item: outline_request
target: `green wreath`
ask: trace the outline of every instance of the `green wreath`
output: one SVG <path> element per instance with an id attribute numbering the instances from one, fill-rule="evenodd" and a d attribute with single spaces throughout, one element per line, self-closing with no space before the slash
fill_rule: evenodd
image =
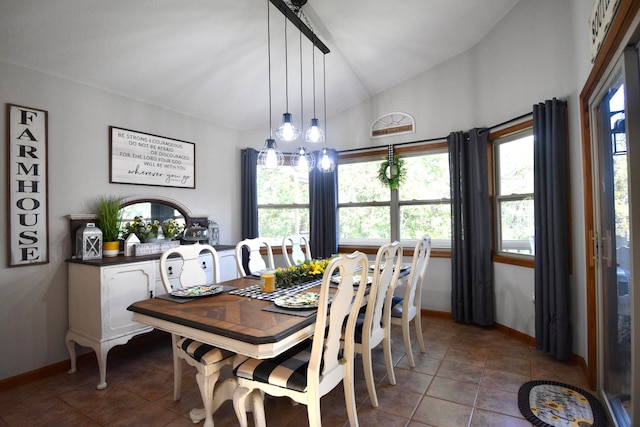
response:
<path id="1" fill-rule="evenodd" d="M 392 189 L 398 189 L 401 183 L 405 181 L 406 177 L 406 172 L 404 168 L 404 161 L 397 156 L 393 156 L 393 162 L 390 166 L 389 159 L 386 160 L 381 163 L 378 173 L 378 178 L 381 183 Z M 393 168 L 394 173 L 391 175 L 391 168 Z"/>

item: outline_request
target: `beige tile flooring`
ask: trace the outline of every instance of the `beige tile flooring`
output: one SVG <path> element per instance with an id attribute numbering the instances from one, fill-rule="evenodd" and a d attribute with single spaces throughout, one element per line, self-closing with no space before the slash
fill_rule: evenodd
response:
<path id="1" fill-rule="evenodd" d="M 423 329 L 427 350 L 423 355 L 414 342 L 416 368 L 410 368 L 406 360 L 399 328 L 393 328 L 395 373 L 398 385 L 389 385 L 380 349 L 374 350 L 374 371 L 380 407 L 373 409 L 368 398 L 360 361 L 356 363 L 356 394 L 360 426 L 411 427 L 438 426 L 531 426 L 522 417 L 517 406 L 517 392 L 521 384 L 531 379 L 544 379 L 565 382 L 588 390 L 582 370 L 574 365 L 557 361 L 499 330 L 459 324 L 447 319 L 423 316 Z M 102 391 L 95 388 L 98 381 L 97 364 L 93 361 L 79 365 L 76 374 L 62 373 L 16 388 L 0 392 L 0 426 L 192 426 L 187 414 L 191 408 L 202 405 L 192 369 L 185 364 L 182 399 L 174 403 L 170 341 L 168 337 L 142 347 L 135 347 L 130 351 L 112 352 L 109 358 L 107 376 L 108 388 Z M 268 426 L 308 426 L 306 406 L 292 404 L 288 399 L 268 397 L 265 402 Z M 321 399 L 323 427 L 348 426 L 343 391 L 340 386 Z M 230 401 L 226 403 L 214 414 L 215 427 L 238 426 Z M 220 378 L 231 375 L 226 370 Z"/>

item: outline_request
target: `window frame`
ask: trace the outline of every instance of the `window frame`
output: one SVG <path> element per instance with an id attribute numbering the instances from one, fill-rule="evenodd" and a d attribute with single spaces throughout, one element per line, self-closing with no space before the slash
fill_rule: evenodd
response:
<path id="1" fill-rule="evenodd" d="M 400 232 L 400 208 L 404 206 L 422 206 L 446 204 L 451 205 L 450 197 L 438 199 L 418 200 L 408 200 L 400 201 L 399 190 L 390 188 L 390 200 L 383 202 L 338 203 L 338 209 L 348 207 L 377 206 L 388 206 L 390 213 L 390 241 L 399 240 Z M 401 158 L 447 152 L 449 147 L 446 141 L 439 139 L 432 142 L 419 144 L 413 143 L 403 146 L 398 144 L 394 148 L 394 154 Z M 388 149 L 371 149 L 346 152 L 340 152 L 338 165 L 370 161 L 388 156 Z M 379 246 L 389 242 L 383 239 L 373 240 L 365 245 L 362 241 L 352 240 L 345 241 L 341 239 L 338 246 L 342 250 L 359 250 L 366 253 L 375 253 Z M 438 246 L 432 250 L 432 257 L 451 257 L 450 240 L 448 246 Z M 404 249 L 409 249 L 414 247 L 418 239 L 402 239 Z"/>
<path id="2" fill-rule="evenodd" d="M 492 208 L 492 223 L 493 229 L 492 238 L 493 242 L 492 247 L 493 257 L 493 261 L 501 263 L 533 268 L 535 264 L 535 254 L 527 254 L 508 252 L 500 250 L 501 234 L 500 201 L 523 200 L 534 197 L 534 192 L 529 193 L 513 194 L 501 196 L 498 195 L 498 188 L 500 180 L 498 176 L 500 172 L 498 157 L 499 152 L 497 148 L 500 139 L 505 143 L 526 135 L 533 135 L 533 118 L 521 122 L 490 133 L 489 138 L 490 161 L 489 170 L 490 177 L 489 178 L 490 201 Z"/>

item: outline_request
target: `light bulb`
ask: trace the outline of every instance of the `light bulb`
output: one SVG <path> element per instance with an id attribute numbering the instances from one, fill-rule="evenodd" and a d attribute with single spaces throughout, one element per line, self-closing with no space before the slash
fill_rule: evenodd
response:
<path id="1" fill-rule="evenodd" d="M 270 169 L 274 169 L 277 168 L 278 163 L 277 158 L 277 156 L 274 149 L 272 148 L 267 149 L 265 164 L 266 168 Z"/>
<path id="2" fill-rule="evenodd" d="M 295 140 L 300 134 L 300 130 L 292 124 L 292 118 L 290 113 L 284 113 L 282 123 L 275 131 L 276 136 L 282 141 L 289 142 Z"/>
<path id="3" fill-rule="evenodd" d="M 311 124 L 309 128 L 305 134 L 305 141 L 315 143 L 320 142 L 324 142 L 325 139 L 323 130 L 319 126 L 317 118 L 311 118 Z"/>
<path id="4" fill-rule="evenodd" d="M 321 164 L 322 169 L 329 169 L 331 164 L 331 161 L 328 155 L 329 154 L 324 153 L 322 157 Z"/>

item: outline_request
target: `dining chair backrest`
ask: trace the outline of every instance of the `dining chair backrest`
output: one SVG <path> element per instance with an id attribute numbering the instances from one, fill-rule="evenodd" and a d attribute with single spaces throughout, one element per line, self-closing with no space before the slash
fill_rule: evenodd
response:
<path id="1" fill-rule="evenodd" d="M 389 327 L 391 314 L 390 313 L 393 293 L 402 265 L 402 248 L 399 242 L 395 242 L 383 245 L 378 250 L 374 266 L 373 276 L 365 312 L 365 316 L 363 326 L 363 336 L 368 336 L 379 343 L 383 340 L 384 328 Z"/>
<path id="2" fill-rule="evenodd" d="M 353 254 L 340 256 L 332 259 L 326 268 L 324 273 L 321 287 L 308 372 L 308 381 L 318 381 L 331 383 L 340 379 L 345 375 L 340 366 L 346 361 L 352 362 L 354 355 L 353 347 L 355 326 L 360 306 L 362 305 L 366 289 L 368 261 L 366 255 L 360 252 L 354 252 Z M 335 293 L 331 294 L 330 290 L 331 280 L 336 268 L 341 278 Z M 344 351 L 341 353 L 341 339 L 343 332 L 343 326 L 345 336 Z M 329 298 L 332 294 L 331 304 L 329 309 Z M 359 283 L 354 281 L 359 276 Z M 335 376 L 333 380 L 328 378 Z"/>
<path id="3" fill-rule="evenodd" d="M 201 253 L 210 253 L 213 263 L 213 283 L 219 283 L 219 259 L 216 251 L 212 246 L 198 243 L 190 245 L 181 245 L 166 251 L 160 256 L 159 266 L 162 282 L 168 294 L 173 291 L 170 279 L 177 277 L 181 288 L 193 286 L 200 286 L 208 284 L 205 270 L 199 257 Z M 174 273 L 172 268 L 170 274 L 166 264 L 168 260 L 173 255 L 177 255 L 183 260 L 180 272 Z"/>
<path id="4" fill-rule="evenodd" d="M 421 298 L 422 286 L 424 279 L 426 270 L 429 262 L 431 250 L 431 237 L 424 237 L 415 245 L 410 274 L 405 292 L 403 304 L 403 311 L 413 317 L 412 312 L 416 312 L 416 304 L 421 304 Z"/>
<path id="5" fill-rule="evenodd" d="M 378 407 L 378 401 L 373 373 L 372 350 L 382 343 L 385 363 L 390 384 L 395 385 L 396 383 L 391 351 L 391 314 L 393 294 L 402 266 L 402 247 L 399 242 L 395 242 L 383 245 L 378 250 L 373 268 L 373 275 L 365 311 L 362 322 L 357 322 L 354 347 L 355 352 L 362 355 L 362 360 L 365 379 L 372 407 Z"/>
<path id="6" fill-rule="evenodd" d="M 258 238 L 251 239 L 246 239 L 237 243 L 235 250 L 235 256 L 238 273 L 243 277 L 251 274 L 255 274 L 268 269 L 274 269 L 274 262 L 272 250 L 270 244 L 262 239 Z M 247 269 L 245 269 L 243 254 L 243 247 L 248 251 L 248 260 Z M 267 260 L 263 259 L 261 252 L 263 246 L 266 250 Z"/>
<path id="7" fill-rule="evenodd" d="M 288 266 L 301 264 L 306 260 L 312 260 L 308 238 L 298 234 L 296 235 L 289 235 L 284 238 L 282 244 L 282 253 Z M 291 248 L 291 255 L 288 251 L 289 245 Z"/>

